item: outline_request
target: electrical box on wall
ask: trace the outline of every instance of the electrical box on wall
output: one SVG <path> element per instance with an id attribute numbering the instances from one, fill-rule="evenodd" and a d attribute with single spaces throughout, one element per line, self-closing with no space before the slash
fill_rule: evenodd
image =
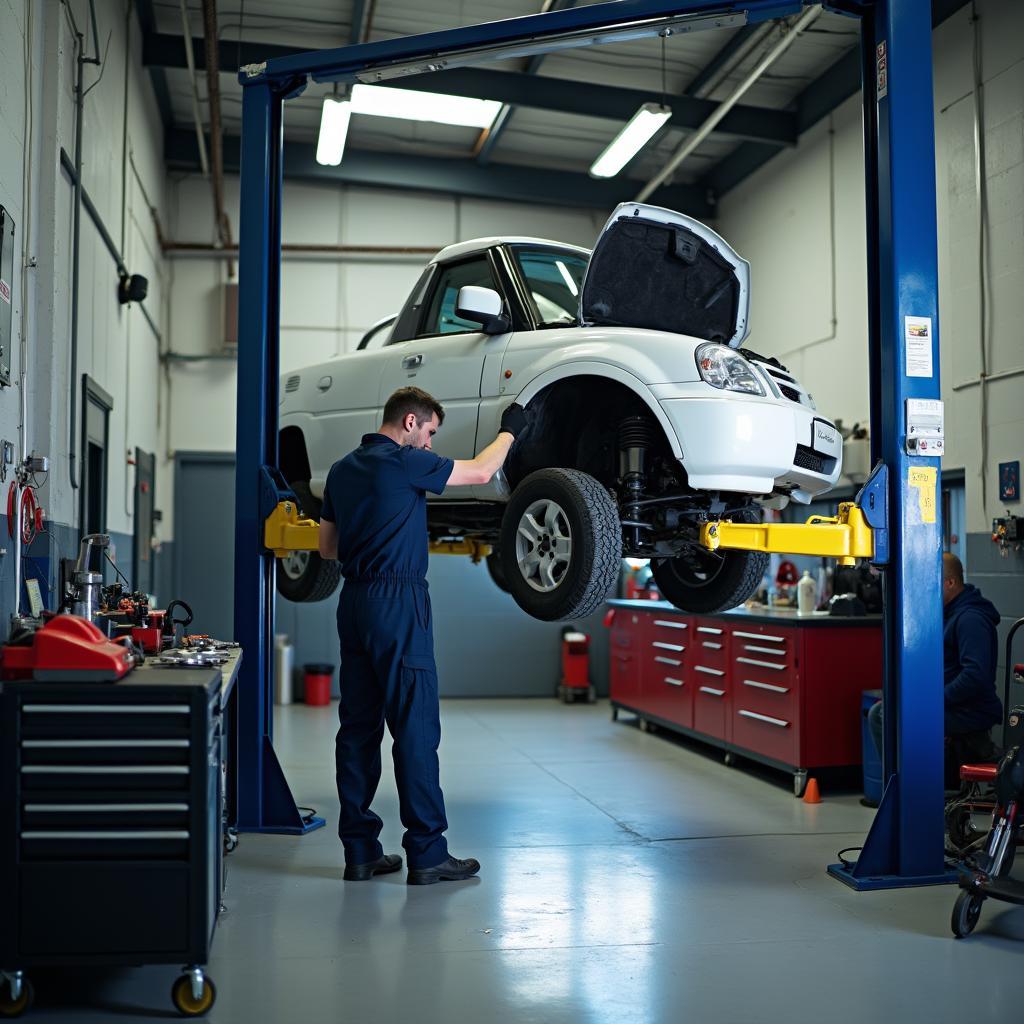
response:
<path id="1" fill-rule="evenodd" d="M 11 382 L 11 352 L 13 347 L 12 330 L 13 289 L 14 279 L 15 224 L 9 213 L 4 207 L 0 205 L 0 385 L 9 386 Z"/>

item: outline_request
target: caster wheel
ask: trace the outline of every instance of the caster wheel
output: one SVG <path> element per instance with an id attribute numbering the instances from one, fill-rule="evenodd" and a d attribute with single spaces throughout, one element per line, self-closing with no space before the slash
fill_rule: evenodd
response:
<path id="1" fill-rule="evenodd" d="M 232 853 L 239 846 L 239 837 L 237 832 L 233 829 L 228 829 L 224 835 L 224 852 L 228 854 Z"/>
<path id="2" fill-rule="evenodd" d="M 611 714 L 611 719 L 613 722 L 618 721 L 619 715 L 619 710 L 617 706 L 612 706 L 610 714 Z"/>
<path id="3" fill-rule="evenodd" d="M 641 718 L 637 720 L 640 731 L 644 732 L 648 732 L 652 731 L 651 724 L 645 719 Z"/>
<path id="4" fill-rule="evenodd" d="M 184 1016 L 193 1017 L 205 1015 L 214 1005 L 216 998 L 216 990 L 211 979 L 204 976 L 200 997 L 196 1000 L 192 987 L 192 980 L 190 976 L 186 975 L 177 978 L 172 987 L 171 995 L 172 1001 L 177 1010 Z"/>
<path id="5" fill-rule="evenodd" d="M 22 977 L 20 994 L 17 999 L 12 999 L 10 986 L 9 982 L 0 989 L 0 1018 L 12 1018 L 20 1016 L 32 1006 L 34 999 L 34 990 L 30 981 Z"/>
<path id="6" fill-rule="evenodd" d="M 808 776 L 806 772 L 798 772 L 793 774 L 793 793 L 796 798 L 800 798 L 803 796 L 807 786 Z"/>
<path id="7" fill-rule="evenodd" d="M 957 938 L 964 938 L 971 934 L 979 919 L 983 901 L 983 897 L 965 890 L 958 897 L 953 910 L 951 920 L 951 927 L 954 934 Z"/>
<path id="8" fill-rule="evenodd" d="M 597 696 L 595 687 L 591 686 L 587 689 L 586 699 L 587 704 L 595 704 L 597 700 Z"/>
<path id="9" fill-rule="evenodd" d="M 724 756 L 723 760 L 725 765 L 731 767 L 736 764 L 736 759 L 735 755 L 731 752 L 727 752 Z"/>

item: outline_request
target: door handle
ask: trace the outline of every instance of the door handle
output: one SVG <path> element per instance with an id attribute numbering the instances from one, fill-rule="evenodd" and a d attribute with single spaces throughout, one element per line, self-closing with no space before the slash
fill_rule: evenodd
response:
<path id="1" fill-rule="evenodd" d="M 402 361 L 402 367 L 405 369 L 412 369 L 421 366 L 423 362 L 423 358 L 422 353 L 405 357 Z"/>

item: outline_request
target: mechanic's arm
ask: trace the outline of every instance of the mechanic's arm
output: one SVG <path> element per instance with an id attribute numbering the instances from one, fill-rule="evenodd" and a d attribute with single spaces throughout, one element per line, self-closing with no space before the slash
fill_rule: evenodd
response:
<path id="1" fill-rule="evenodd" d="M 958 654 L 961 670 L 944 688 L 944 698 L 946 706 L 960 705 L 985 698 L 994 681 L 996 667 L 991 658 L 991 631 L 995 628 L 978 614 L 966 613 L 957 625 L 957 638 Z"/>
<path id="2" fill-rule="evenodd" d="M 319 545 L 318 549 L 321 558 L 332 561 L 337 559 L 338 534 L 336 525 L 333 521 L 321 518 L 318 541 Z"/>
<path id="3" fill-rule="evenodd" d="M 455 460 L 453 469 L 447 483 L 452 486 L 488 483 L 502 466 L 517 435 L 525 429 L 528 423 L 528 417 L 523 407 L 517 404 L 512 404 L 503 412 L 498 437 L 472 460 Z"/>

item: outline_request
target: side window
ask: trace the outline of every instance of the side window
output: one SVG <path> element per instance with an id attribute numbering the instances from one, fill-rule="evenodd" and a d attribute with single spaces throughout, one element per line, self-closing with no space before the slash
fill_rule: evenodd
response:
<path id="1" fill-rule="evenodd" d="M 480 324 L 461 319 L 456 315 L 455 310 L 459 290 L 465 286 L 478 286 L 498 290 L 487 256 L 479 256 L 463 262 L 442 267 L 438 273 L 437 281 L 418 334 L 419 337 L 449 334 L 479 332 Z"/>

